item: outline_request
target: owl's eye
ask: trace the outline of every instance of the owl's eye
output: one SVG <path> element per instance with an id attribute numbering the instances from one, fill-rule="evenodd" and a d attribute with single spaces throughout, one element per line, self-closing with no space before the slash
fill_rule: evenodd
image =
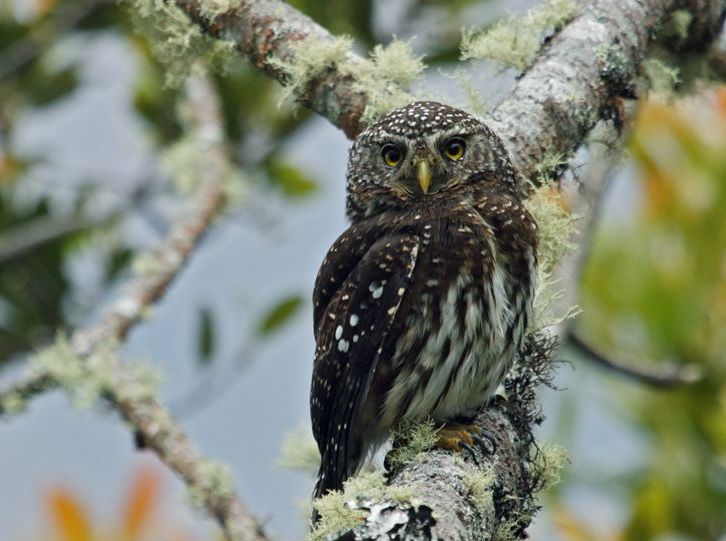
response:
<path id="1" fill-rule="evenodd" d="M 400 164 L 404 156 L 404 150 L 398 145 L 389 143 L 382 146 L 381 153 L 384 163 L 390 167 L 395 167 Z"/>
<path id="2" fill-rule="evenodd" d="M 463 156 L 465 151 L 466 145 L 462 138 L 454 137 L 446 141 L 443 148 L 445 156 L 450 160 L 455 161 L 461 159 Z"/>

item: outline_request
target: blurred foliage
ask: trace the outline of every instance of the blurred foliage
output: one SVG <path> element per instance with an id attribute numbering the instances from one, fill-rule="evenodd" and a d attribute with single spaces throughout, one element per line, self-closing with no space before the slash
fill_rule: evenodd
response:
<path id="1" fill-rule="evenodd" d="M 74 492 L 65 488 L 55 488 L 50 490 L 46 498 L 46 506 L 50 529 L 43 541 L 155 541 L 161 539 L 177 541 L 187 541 L 192 539 L 177 522 L 163 517 L 161 509 L 163 502 L 163 489 L 161 473 L 158 469 L 148 466 L 140 466 L 131 478 L 129 487 L 119 507 L 119 515 L 110 526 L 102 526 L 91 518 L 91 512 L 86 504 L 78 498 Z"/>
<path id="2" fill-rule="evenodd" d="M 262 317 L 258 325 L 258 333 L 262 336 L 267 336 L 279 330 L 282 326 L 286 324 L 296 315 L 303 304 L 302 296 L 297 295 L 292 295 L 282 299 L 269 308 Z"/>
<path id="3" fill-rule="evenodd" d="M 128 42 L 135 54 L 136 70 L 132 93 L 134 110 L 145 123 L 150 141 L 161 151 L 184 139 L 183 124 L 178 113 L 182 90 L 165 85 L 166 65 L 153 56 L 148 36 L 138 32 L 130 20 L 128 5 L 107 0 L 36 0 L 27 2 L 0 2 L 0 263 L 0 365 L 14 354 L 36 348 L 51 338 L 56 329 L 66 326 L 66 303 L 71 283 L 66 275 L 68 262 L 83 248 L 95 228 L 91 227 L 50 235 L 43 242 L 6 260 L 3 256 L 15 237 L 27 237 L 25 229 L 47 221 L 85 220 L 84 193 L 79 192 L 74 217 L 55 210 L 52 200 L 42 197 L 19 206 L 17 192 L 28 193 L 23 184 L 36 168 L 49 165 L 46 157 L 20 154 L 14 143 L 16 122 L 28 111 L 38 114 L 72 96 L 82 83 L 82 65 L 70 54 L 58 55 L 58 49 L 73 38 L 91 39 L 101 32 L 111 32 Z M 233 149 L 233 159 L 250 171 L 262 190 L 272 187 L 283 197 L 298 198 L 314 194 L 318 187 L 314 180 L 283 157 L 278 149 L 310 116 L 310 112 L 281 105 L 279 85 L 230 53 L 228 61 L 213 76 L 221 101 L 226 134 Z M 371 43 L 371 2 L 342 3 L 335 8 L 307 0 L 298 6 L 332 28 L 353 33 L 361 42 Z M 135 255 L 122 241 L 104 261 L 107 286 L 125 269 Z M 206 362 L 214 359 L 214 328 L 210 312 L 201 312 L 198 357 Z M 284 309 L 259 323 L 259 331 L 267 334 L 285 323 L 296 307 L 288 303 L 286 316 Z"/>
<path id="4" fill-rule="evenodd" d="M 61 303 L 64 293 L 68 286 L 68 281 L 62 272 L 63 253 L 66 239 L 62 238 L 26 253 L 22 257 L 4 261 L 0 266 L 0 299 L 5 317 L 0 322 L 0 362 L 16 351 L 23 351 L 33 347 L 38 340 L 52 335 L 55 329 L 63 326 Z M 46 201 L 39 201 L 33 208 L 20 210 L 14 206 L 5 190 L 0 185 L 0 235 L 4 232 L 14 232 L 22 225 L 48 216 L 48 206 Z M 0 249 L 10 243 L 10 239 L 0 237 Z"/>
<path id="5" fill-rule="evenodd" d="M 641 191 L 638 214 L 632 222 L 613 224 L 598 232 L 582 283 L 583 324 L 588 334 L 611 351 L 625 350 L 634 358 L 693 363 L 702 369 L 704 376 L 700 382 L 668 392 L 638 390 L 624 397 L 628 420 L 645 431 L 650 441 L 647 465 L 625 481 L 632 495 L 632 511 L 622 538 L 630 540 L 675 539 L 715 540 L 726 534 L 726 86 L 670 105 L 653 100 L 641 105 L 629 147 L 639 171 L 638 181 Z"/>
<path id="6" fill-rule="evenodd" d="M 198 340 L 197 341 L 198 359 L 201 364 L 206 364 L 211 361 L 216 350 L 216 337 L 214 321 L 214 314 L 211 309 L 207 307 L 202 307 L 199 312 Z"/>

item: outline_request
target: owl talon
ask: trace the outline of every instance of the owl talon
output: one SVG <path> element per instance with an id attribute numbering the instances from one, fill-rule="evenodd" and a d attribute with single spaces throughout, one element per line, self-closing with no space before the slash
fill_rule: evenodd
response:
<path id="1" fill-rule="evenodd" d="M 493 455 L 496 450 L 496 441 L 493 433 L 489 431 L 476 427 L 479 429 L 472 434 L 472 438 L 482 451 L 487 455 Z"/>
<path id="2" fill-rule="evenodd" d="M 459 452 L 465 452 L 477 466 L 480 466 L 477 453 L 474 447 L 462 441 L 459 441 Z"/>
<path id="3" fill-rule="evenodd" d="M 462 450 L 464 445 L 470 447 L 475 444 L 474 435 L 479 428 L 472 424 L 448 423 L 441 428 L 438 433 L 438 440 L 435 447 L 446 449 L 457 452 Z"/>
<path id="4" fill-rule="evenodd" d="M 476 447 L 485 455 L 492 455 L 496 449 L 494 434 L 472 423 L 463 424 L 456 422 L 444 425 L 439 432 L 436 447 L 446 449 L 455 452 L 466 452 L 474 461 L 478 463 L 478 456 L 476 452 Z"/>

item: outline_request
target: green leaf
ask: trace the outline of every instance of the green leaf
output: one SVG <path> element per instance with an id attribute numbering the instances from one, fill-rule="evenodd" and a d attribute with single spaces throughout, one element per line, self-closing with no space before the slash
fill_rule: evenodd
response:
<path id="1" fill-rule="evenodd" d="M 198 338 L 197 342 L 198 346 L 198 359 L 201 364 L 209 364 L 216 349 L 216 341 L 213 312 L 207 307 L 201 309 L 199 316 Z"/>
<path id="2" fill-rule="evenodd" d="M 268 310 L 259 323 L 257 333 L 263 336 L 267 336 L 281 329 L 285 324 L 289 323 L 294 316 L 299 310 L 303 302 L 302 297 L 298 295 L 294 295 L 285 298 L 275 304 L 272 308 Z"/>
<path id="3" fill-rule="evenodd" d="M 317 191 L 318 187 L 317 183 L 304 174 L 297 168 L 287 163 L 280 159 L 274 159 L 269 162 L 268 170 L 271 180 L 281 188 L 288 197 L 303 197 L 308 196 Z"/>
<path id="4" fill-rule="evenodd" d="M 78 79 L 75 65 L 59 71 L 51 72 L 41 68 L 34 70 L 24 78 L 23 83 L 26 90 L 25 96 L 31 104 L 37 106 L 44 105 L 61 98 L 65 96 L 74 90 L 78 83 Z"/>

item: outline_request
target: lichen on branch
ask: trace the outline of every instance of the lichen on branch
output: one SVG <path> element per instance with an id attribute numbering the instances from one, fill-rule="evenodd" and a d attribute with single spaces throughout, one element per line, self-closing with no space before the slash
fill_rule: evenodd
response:
<path id="1" fill-rule="evenodd" d="M 306 95 L 311 84 L 328 70 L 333 70 L 353 80 L 352 86 L 354 90 L 369 97 L 362 119 L 365 123 L 370 123 L 388 111 L 407 104 L 416 99 L 407 92 L 408 87 L 421 76 L 425 67 L 421 58 L 414 55 L 409 43 L 394 39 L 388 46 L 376 45 L 370 54 L 370 58 L 351 62 L 353 41 L 351 37 L 343 36 L 325 40 L 312 36 L 308 36 L 303 39 L 289 43 L 285 58 L 273 56 L 268 60 L 270 65 L 286 74 L 284 97 L 291 97 L 299 98 Z"/>
<path id="2" fill-rule="evenodd" d="M 523 16 L 513 15 L 498 21 L 486 29 L 465 28 L 462 32 L 461 55 L 462 60 L 475 59 L 486 59 L 493 60 L 506 67 L 512 67 L 521 71 L 525 70 L 534 60 L 547 31 L 557 32 L 576 14 L 577 6 L 574 0 L 548 0 L 544 5 L 533 8 Z"/>

